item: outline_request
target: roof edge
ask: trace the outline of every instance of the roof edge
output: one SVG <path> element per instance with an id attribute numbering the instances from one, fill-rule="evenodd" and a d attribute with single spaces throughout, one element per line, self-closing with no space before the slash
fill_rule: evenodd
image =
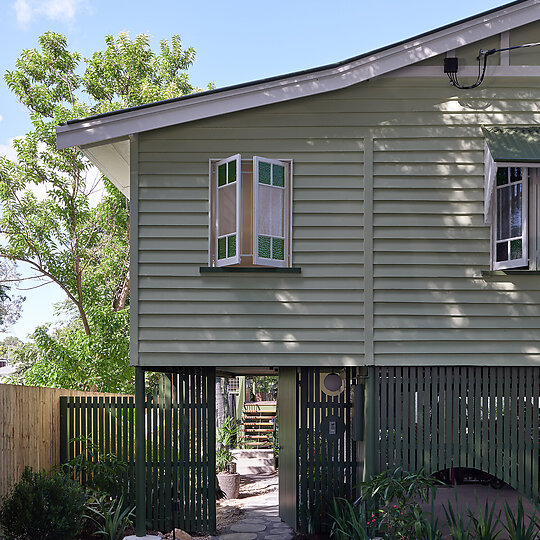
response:
<path id="1" fill-rule="evenodd" d="M 392 71 L 512 28 L 540 19 L 540 0 L 518 0 L 499 7 L 438 28 L 399 42 L 346 60 L 316 68 L 296 72 L 170 99 L 70 121 L 57 127 L 57 148 L 90 144 L 136 133 L 265 105 L 343 88 Z M 533 17 L 523 15 L 531 10 L 535 12 Z"/>

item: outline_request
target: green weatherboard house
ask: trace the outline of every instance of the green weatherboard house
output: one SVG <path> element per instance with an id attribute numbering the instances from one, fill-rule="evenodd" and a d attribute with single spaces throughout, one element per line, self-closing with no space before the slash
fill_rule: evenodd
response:
<path id="1" fill-rule="evenodd" d="M 187 530 L 212 530 L 215 526 L 214 382 L 216 376 L 279 373 L 280 443 L 280 514 L 292 527 L 305 528 L 305 517 L 334 495 L 353 497 L 358 480 L 394 466 L 432 471 L 466 466 L 490 473 L 536 501 L 540 498 L 539 437 L 540 361 L 540 46 L 532 46 L 540 36 L 540 0 L 521 0 L 402 42 L 332 65 L 69 122 L 57 128 L 59 148 L 76 146 L 131 199 L 131 361 L 137 372 L 136 419 L 138 536 L 145 536 L 144 522 L 174 512 L 176 524 Z M 156 460 L 145 459 L 159 435 L 145 430 L 143 370 L 170 373 L 159 400 L 164 411 L 175 411 L 159 434 L 166 453 Z M 161 458 L 170 465 L 159 470 Z"/>

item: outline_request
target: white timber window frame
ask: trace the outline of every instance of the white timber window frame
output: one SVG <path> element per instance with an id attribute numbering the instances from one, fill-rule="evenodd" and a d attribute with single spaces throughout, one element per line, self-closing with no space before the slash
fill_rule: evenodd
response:
<path id="1" fill-rule="evenodd" d="M 240 154 L 223 159 L 209 159 L 209 267 L 269 267 L 286 268 L 292 266 L 292 159 L 276 159 L 257 156 L 244 160 Z M 232 181 L 229 169 L 237 173 Z"/>
<path id="2" fill-rule="evenodd" d="M 540 269 L 540 168 L 540 164 L 522 163 L 493 163 L 491 170 L 491 180 L 486 180 L 486 223 L 491 224 L 491 270 L 510 270 L 514 269 L 535 270 Z"/>

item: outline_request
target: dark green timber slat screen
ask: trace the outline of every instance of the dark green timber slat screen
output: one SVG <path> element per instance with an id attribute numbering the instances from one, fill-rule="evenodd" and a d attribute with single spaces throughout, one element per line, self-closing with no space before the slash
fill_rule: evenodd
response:
<path id="1" fill-rule="evenodd" d="M 360 480 L 357 476 L 357 465 L 356 445 L 352 439 L 353 386 L 357 381 L 357 368 L 343 368 L 339 370 L 343 380 L 342 391 L 334 395 L 328 395 L 321 387 L 328 370 L 303 367 L 298 372 L 298 409 L 299 423 L 298 452 L 299 465 L 298 500 L 298 511 L 299 527 L 302 532 L 328 530 L 327 512 L 329 504 L 333 497 L 344 497 L 350 500 L 355 498 L 355 487 Z"/>
<path id="2" fill-rule="evenodd" d="M 413 471 L 423 468 L 429 473 L 459 467 L 474 468 L 488 473 L 504 481 L 534 501 L 540 502 L 539 458 L 540 454 L 540 367 L 481 367 L 375 367 L 377 382 L 376 425 L 380 436 L 377 459 L 379 471 L 401 467 Z"/>
<path id="3" fill-rule="evenodd" d="M 215 368 L 182 368 L 172 373 L 161 373 L 158 388 L 146 397 L 144 422 L 146 435 L 146 517 L 148 526 L 155 530 L 170 531 L 173 526 L 192 532 L 214 533 L 216 524 L 215 501 Z M 111 452 L 127 465 L 121 481 L 125 489 L 125 500 L 135 505 L 135 405 L 133 396 L 100 398 L 88 397 L 61 397 L 61 420 L 62 460 L 67 461 L 86 451 L 86 445 L 82 438 L 89 438 L 101 453 Z M 80 478 L 83 483 L 90 479 Z"/>

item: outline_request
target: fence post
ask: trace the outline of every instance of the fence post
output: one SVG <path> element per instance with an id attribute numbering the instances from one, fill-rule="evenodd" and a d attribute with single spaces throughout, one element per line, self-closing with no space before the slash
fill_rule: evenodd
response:
<path id="1" fill-rule="evenodd" d="M 68 442 L 67 407 L 67 403 L 69 398 L 65 396 L 60 396 L 60 459 L 60 463 L 63 464 L 68 461 Z"/>
<path id="2" fill-rule="evenodd" d="M 135 447 L 136 491 L 136 537 L 144 537 L 146 533 L 146 515 L 145 492 L 145 471 L 146 467 L 145 450 L 145 387 L 144 370 L 139 367 L 135 367 Z"/>
<path id="3" fill-rule="evenodd" d="M 377 472 L 377 461 L 376 459 L 378 440 L 376 425 L 376 399 L 377 391 L 376 370 L 375 366 L 368 366 L 368 378 L 366 382 L 365 389 L 365 450 L 364 473 L 364 481 L 370 480 Z"/>

